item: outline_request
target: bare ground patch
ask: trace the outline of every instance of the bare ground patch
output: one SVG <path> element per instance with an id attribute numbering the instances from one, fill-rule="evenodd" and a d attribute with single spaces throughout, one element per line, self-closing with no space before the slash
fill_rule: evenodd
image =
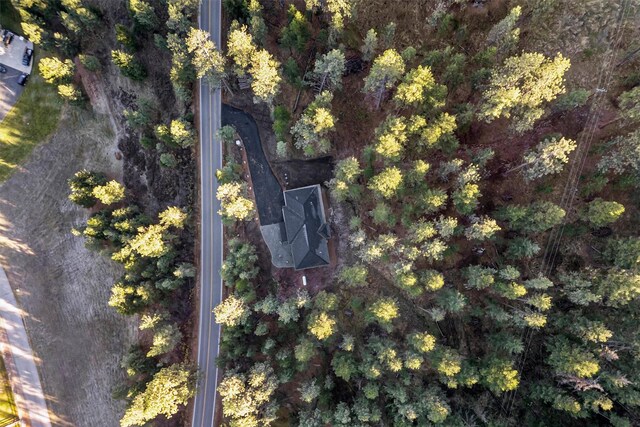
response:
<path id="1" fill-rule="evenodd" d="M 6 270 L 19 302 L 26 314 L 26 325 L 34 351 L 41 360 L 40 371 L 54 425 L 63 426 L 102 427 L 117 426 L 125 404 L 112 398 L 112 389 L 124 378 L 119 361 L 137 334 L 132 319 L 126 320 L 107 305 L 111 286 L 120 274 L 117 265 L 98 253 L 86 249 L 82 238 L 74 237 L 69 230 L 86 222 L 88 212 L 68 202 L 67 178 L 83 167 L 104 171 L 112 177 L 121 180 L 122 166 L 115 158 L 116 144 L 107 116 L 95 117 L 86 111 L 75 109 L 65 112 L 58 129 L 49 142 L 36 148 L 27 163 L 0 187 L 0 261 Z"/>

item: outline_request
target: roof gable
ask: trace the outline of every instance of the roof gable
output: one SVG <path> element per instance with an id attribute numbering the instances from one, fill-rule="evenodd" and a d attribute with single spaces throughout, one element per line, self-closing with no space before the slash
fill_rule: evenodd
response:
<path id="1" fill-rule="evenodd" d="M 291 249 L 295 269 L 301 269 L 330 264 L 327 241 L 329 233 L 325 218 L 321 190 L 319 185 L 284 191 L 285 205 L 282 210 L 285 221 L 285 228 L 289 245 Z"/>

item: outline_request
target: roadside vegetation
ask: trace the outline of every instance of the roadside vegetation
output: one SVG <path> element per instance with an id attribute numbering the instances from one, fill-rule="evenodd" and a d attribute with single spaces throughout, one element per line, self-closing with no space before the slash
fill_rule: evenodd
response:
<path id="1" fill-rule="evenodd" d="M 195 270 L 193 263 L 194 233 L 192 211 L 194 166 L 191 154 L 196 136 L 193 123 L 192 95 L 196 76 L 194 66 L 203 60 L 188 49 L 187 40 L 194 30 L 198 1 L 173 0 L 168 2 L 131 1 L 126 4 L 125 14 L 110 13 L 84 1 L 63 1 L 59 3 L 15 3 L 21 12 L 22 30 L 30 39 L 48 50 L 49 54 L 39 62 L 40 74 L 32 88 L 44 87 L 37 100 L 43 102 L 42 93 L 51 94 L 58 106 L 66 103 L 68 109 L 86 109 L 92 96 L 97 96 L 96 88 L 83 86 L 88 81 L 101 80 L 106 88 L 116 87 L 123 78 L 128 93 L 111 104 L 116 118 L 127 131 L 119 146 L 133 158 L 124 160 L 130 189 L 98 170 L 79 170 L 69 181 L 71 202 L 91 210 L 87 222 L 71 231 L 85 241 L 87 248 L 100 252 L 122 267 L 123 275 L 112 287 L 109 306 L 124 316 L 136 316 L 139 320 L 140 342 L 129 348 L 121 364 L 128 380 L 112 392 L 114 396 L 128 403 L 120 423 L 123 427 L 147 425 L 158 417 L 177 420 L 180 412 L 194 395 L 197 375 L 189 359 L 189 320 Z M 147 195 L 137 186 L 136 167 L 144 167 L 160 179 L 174 182 L 177 189 L 147 181 Z M 46 124 L 58 116 L 51 114 L 41 123 Z M 107 24 L 115 16 L 115 26 Z M 152 95 L 155 88 L 160 88 L 157 96 Z"/>
<path id="2" fill-rule="evenodd" d="M 0 426 L 5 427 L 9 426 L 16 422 L 18 419 L 17 409 L 15 403 L 6 370 L 4 362 L 0 359 Z"/>

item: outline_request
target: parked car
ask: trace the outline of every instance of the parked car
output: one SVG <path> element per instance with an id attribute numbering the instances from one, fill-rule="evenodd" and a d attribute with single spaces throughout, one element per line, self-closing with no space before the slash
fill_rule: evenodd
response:
<path id="1" fill-rule="evenodd" d="M 25 86 L 29 75 L 25 73 L 22 73 L 18 78 L 18 79 L 17 83 L 22 86 Z"/>
<path id="2" fill-rule="evenodd" d="M 1 65 L 0 66 L 0 73 L 5 73 L 7 72 L 7 68 Z"/>
<path id="3" fill-rule="evenodd" d="M 27 66 L 30 64 L 32 56 L 33 56 L 33 49 L 27 47 L 24 52 L 22 60 L 22 64 L 26 66 Z"/>
<path id="4" fill-rule="evenodd" d="M 5 29 L 2 34 L 2 41 L 5 46 L 8 46 L 11 42 L 14 36 L 15 35 L 11 32 Z"/>

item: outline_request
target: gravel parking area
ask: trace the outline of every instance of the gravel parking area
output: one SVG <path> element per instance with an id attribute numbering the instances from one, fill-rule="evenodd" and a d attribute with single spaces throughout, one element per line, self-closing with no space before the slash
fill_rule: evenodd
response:
<path id="1" fill-rule="evenodd" d="M 33 66 L 33 57 L 29 64 L 25 66 L 22 62 L 23 55 L 26 48 L 34 49 L 34 46 L 32 42 L 16 34 L 15 34 L 10 44 L 7 46 L 0 42 L 0 63 L 24 73 L 31 74 Z"/>
<path id="2" fill-rule="evenodd" d="M 0 73 L 0 122 L 2 121 L 17 100 L 23 89 L 23 87 L 17 84 L 18 76 L 23 73 L 31 74 L 35 56 L 34 54 L 28 66 L 22 65 L 22 58 L 26 48 L 34 48 L 33 43 L 21 36 L 15 34 L 10 44 L 6 46 L 0 41 L 0 64 L 7 69 L 7 73 Z"/>

